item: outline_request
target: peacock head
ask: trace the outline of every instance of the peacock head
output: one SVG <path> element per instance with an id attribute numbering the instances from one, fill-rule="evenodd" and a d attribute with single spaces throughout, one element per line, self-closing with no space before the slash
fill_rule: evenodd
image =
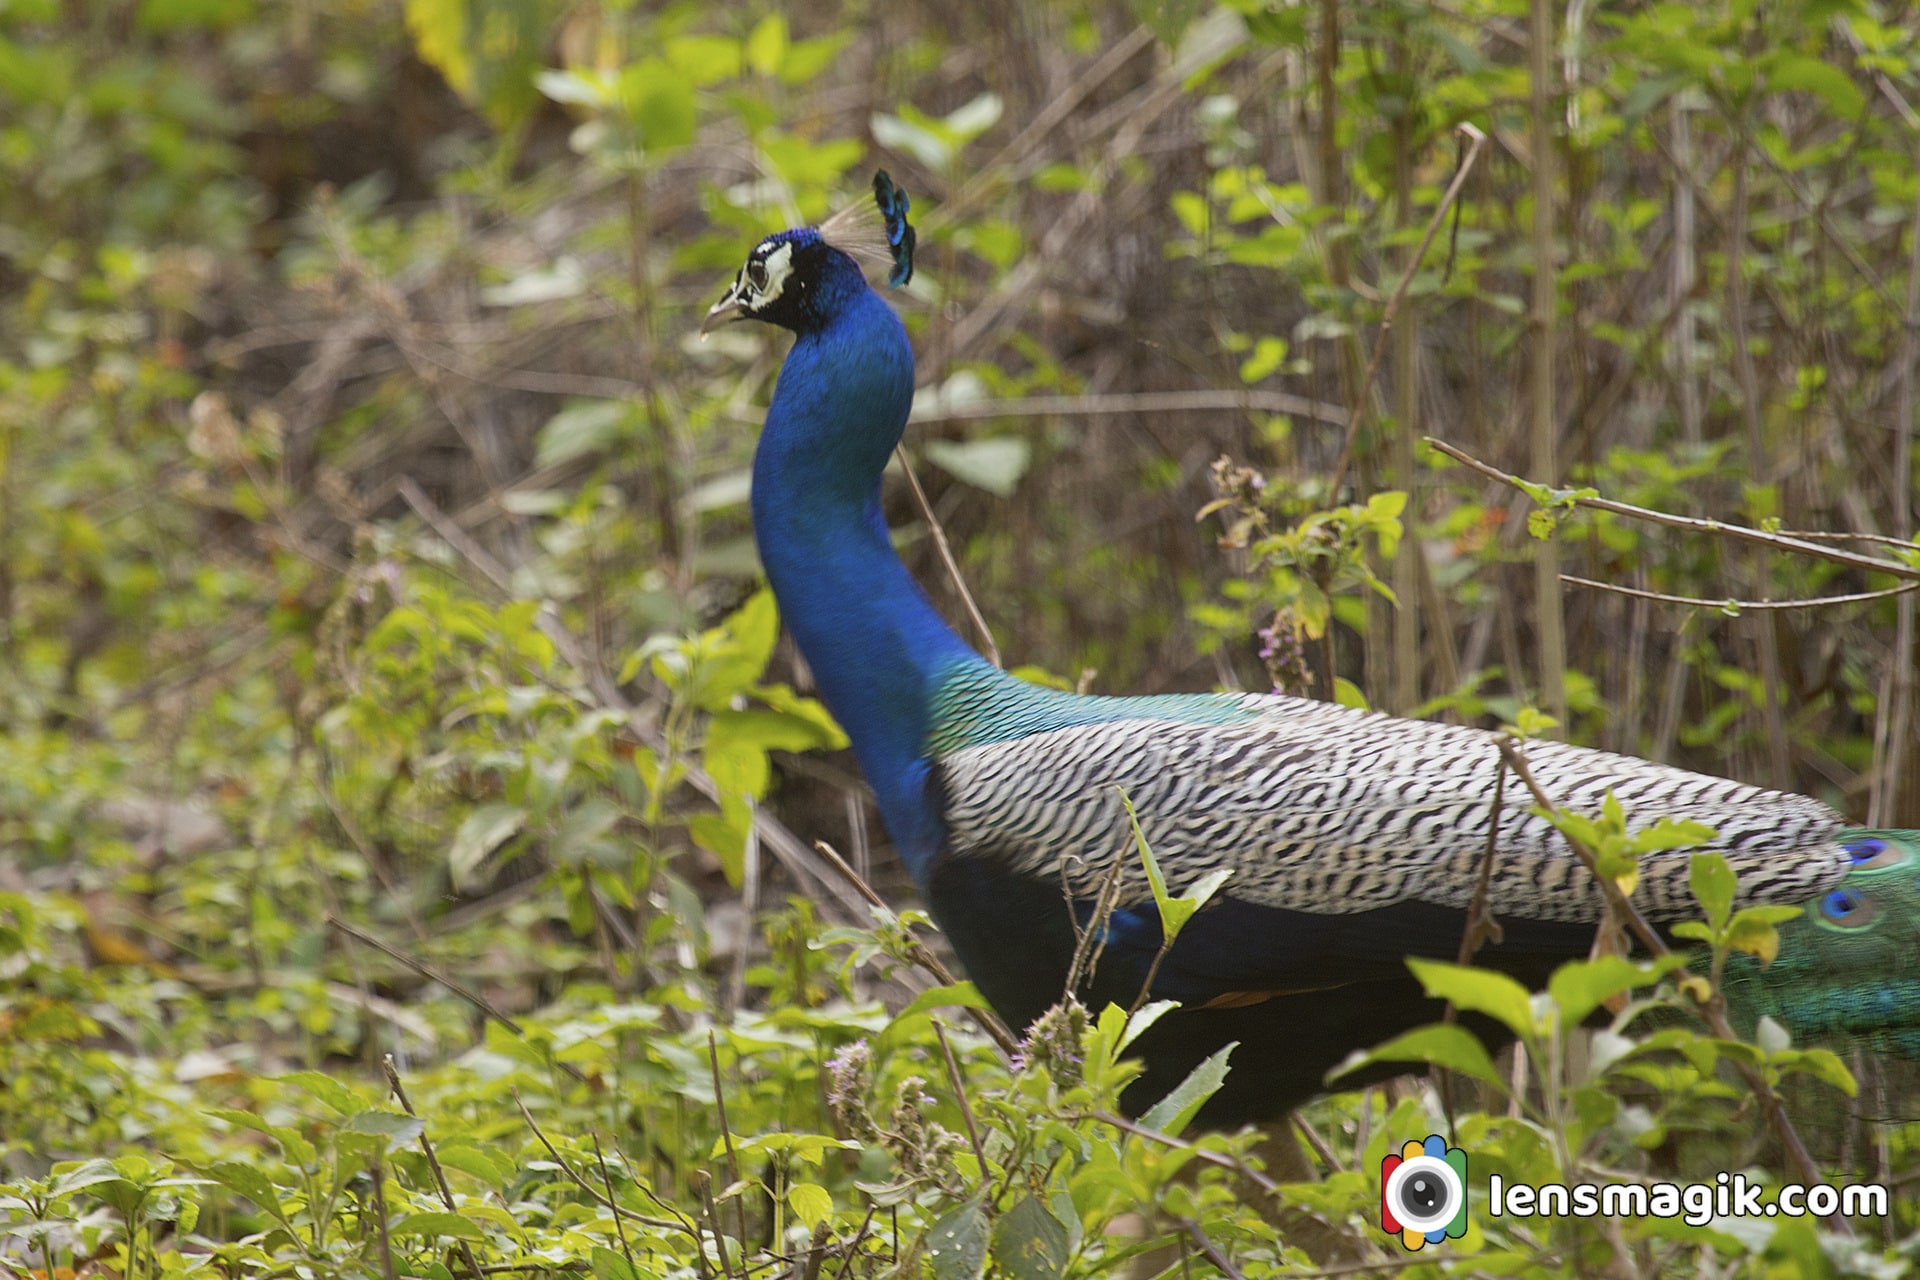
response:
<path id="1" fill-rule="evenodd" d="M 907 219 L 909 200 L 882 169 L 874 177 L 874 204 L 879 220 L 862 206 L 840 212 L 819 226 L 790 229 L 768 237 L 754 247 L 732 285 L 708 313 L 700 329 L 703 336 L 722 325 L 745 319 L 761 320 L 803 333 L 824 323 L 836 299 L 846 290 L 866 288 L 859 260 L 890 262 L 889 283 L 896 287 L 911 280 L 916 236 Z"/>

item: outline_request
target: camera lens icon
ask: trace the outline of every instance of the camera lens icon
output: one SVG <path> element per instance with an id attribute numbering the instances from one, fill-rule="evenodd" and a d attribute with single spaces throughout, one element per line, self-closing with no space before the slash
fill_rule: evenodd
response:
<path id="1" fill-rule="evenodd" d="M 1422 1154 L 1409 1160 L 1405 1159 L 1389 1176 L 1386 1184 L 1385 1197 L 1400 1225 L 1423 1233 L 1444 1227 L 1454 1216 L 1464 1197 L 1464 1189 L 1456 1173 L 1442 1160 Z"/>
<path id="2" fill-rule="evenodd" d="M 1416 1250 L 1427 1244 L 1464 1235 L 1466 1223 L 1466 1154 L 1461 1148 L 1449 1148 L 1439 1135 L 1430 1135 L 1423 1141 L 1407 1141 L 1398 1154 L 1389 1154 L 1382 1161 L 1381 1224 L 1384 1231 L 1400 1236 L 1407 1249 Z"/>

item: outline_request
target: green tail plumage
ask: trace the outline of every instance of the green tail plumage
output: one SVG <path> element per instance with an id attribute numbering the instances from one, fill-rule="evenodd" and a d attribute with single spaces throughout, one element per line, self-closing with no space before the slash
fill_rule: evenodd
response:
<path id="1" fill-rule="evenodd" d="M 1729 966 L 1724 987 L 1736 1026 L 1746 1032 L 1765 1015 L 1789 1029 L 1796 1043 L 1843 1042 L 1906 1057 L 1920 1057 L 1920 831 L 1854 829 L 1840 835 L 1857 862 L 1842 884 L 1807 905 L 1801 917 L 1782 926 L 1779 956 L 1766 968 L 1744 956 Z"/>

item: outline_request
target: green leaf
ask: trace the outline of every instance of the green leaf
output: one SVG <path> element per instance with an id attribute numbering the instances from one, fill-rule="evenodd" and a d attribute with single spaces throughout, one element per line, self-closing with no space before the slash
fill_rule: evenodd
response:
<path id="1" fill-rule="evenodd" d="M 1653 964 L 1642 965 L 1617 955 L 1604 955 L 1591 960 L 1571 961 L 1559 967 L 1549 978 L 1548 990 L 1560 1010 L 1564 1027 L 1577 1026 L 1607 999 L 1633 988 L 1652 984 L 1684 962 L 1684 957 L 1669 956 Z"/>
<path id="2" fill-rule="evenodd" d="M 624 68 L 619 77 L 620 102 L 638 132 L 640 144 L 645 151 L 656 156 L 685 146 L 693 140 L 697 122 L 694 83 L 660 59 L 647 59 Z"/>
<path id="3" fill-rule="evenodd" d="M 448 1141 L 440 1141 L 435 1144 L 436 1155 L 441 1165 L 470 1175 L 498 1189 L 504 1185 L 516 1170 L 512 1161 L 503 1154 L 485 1148 Z"/>
<path id="4" fill-rule="evenodd" d="M 467 8 L 463 0 L 404 0 L 406 24 L 421 60 L 437 69 L 455 92 L 470 100 L 475 86 L 473 66 L 467 48 Z"/>
<path id="5" fill-rule="evenodd" d="M 102 1158 L 93 1158 L 64 1169 L 57 1165 L 49 1186 L 50 1191 L 57 1196 L 69 1195 L 80 1190 L 112 1182 L 125 1181 L 124 1174 L 110 1162 Z"/>
<path id="6" fill-rule="evenodd" d="M 383 1139 L 389 1151 L 395 1151 L 417 1142 L 424 1131 L 424 1122 L 417 1118 L 400 1113 L 368 1108 L 347 1119 L 340 1132 Z"/>
<path id="7" fill-rule="evenodd" d="M 745 57 L 748 67 L 762 76 L 773 76 L 781 70 L 789 45 L 788 25 L 783 15 L 776 13 L 763 18 L 748 35 L 745 48 Z"/>
<path id="8" fill-rule="evenodd" d="M 1256 340 L 1252 353 L 1242 362 L 1239 372 L 1241 379 L 1248 384 L 1256 384 L 1276 372 L 1285 360 L 1289 351 L 1285 339 L 1267 334 Z"/>
<path id="9" fill-rule="evenodd" d="M 1116 1043 L 1116 1052 L 1122 1052 L 1135 1040 L 1165 1015 L 1180 1007 L 1180 1002 L 1172 1000 L 1155 1000 L 1146 1004 L 1130 1015 L 1126 1015 L 1124 1028 L 1119 1030 L 1119 1037 Z M 1117 1010 L 1117 1005 L 1108 1008 Z"/>
<path id="10" fill-rule="evenodd" d="M 276 1188 L 270 1179 L 253 1165 L 236 1161 L 219 1161 L 205 1167 L 203 1171 L 217 1183 L 253 1202 L 267 1212 L 284 1221 L 284 1214 Z"/>
<path id="11" fill-rule="evenodd" d="M 943 1215 L 928 1228 L 925 1237 L 926 1254 L 937 1280 L 977 1280 L 984 1270 L 989 1244 L 989 1227 L 979 1199 L 972 1199 Z"/>
<path id="12" fill-rule="evenodd" d="M 819 717 L 766 709 L 718 710 L 710 718 L 707 741 L 710 747 L 717 739 L 724 742 L 746 744 L 763 751 L 779 750 L 793 752 L 834 748 L 842 744 L 830 723 Z"/>
<path id="13" fill-rule="evenodd" d="M 1810 1074 L 1849 1097 L 1857 1097 L 1858 1084 L 1850 1070 L 1832 1050 L 1821 1048 L 1810 1048 L 1777 1055 L 1775 1062 L 1781 1069 Z"/>
<path id="14" fill-rule="evenodd" d="M 1780 941 L 1776 924 L 1799 917 L 1804 912 L 1800 907 L 1762 906 L 1745 908 L 1736 913 L 1727 927 L 1726 936 L 1727 945 L 1734 950 L 1755 956 L 1764 965 L 1770 965 L 1778 953 Z"/>
<path id="15" fill-rule="evenodd" d="M 1434 1024 L 1412 1030 L 1370 1049 L 1353 1053 L 1328 1074 L 1327 1083 L 1363 1067 L 1378 1063 L 1422 1062 L 1458 1072 L 1489 1083 L 1504 1092 L 1507 1086 L 1478 1038 L 1461 1026 L 1446 1024 Z"/>
<path id="16" fill-rule="evenodd" d="M 521 830 L 528 816 L 521 806 L 495 801 L 482 804 L 469 813 L 455 833 L 447 854 L 449 875 L 456 891 L 465 891 L 474 887 L 474 873 L 491 853 Z"/>
<path id="17" fill-rule="evenodd" d="M 962 145 L 973 140 L 997 123 L 1004 111 L 1004 103 L 998 94 L 984 91 L 950 113 L 941 122 L 947 135 Z"/>
<path id="18" fill-rule="evenodd" d="M 474 1240 L 485 1240 L 485 1232 L 479 1225 L 460 1215 L 446 1212 L 424 1212 L 407 1215 L 391 1229 L 394 1236 L 417 1236 L 450 1237 Z"/>
<path id="19" fill-rule="evenodd" d="M 695 87 L 704 87 L 739 75 L 743 64 L 743 50 L 739 41 L 729 37 L 697 33 L 672 37 L 666 42 L 665 51 L 668 62 Z"/>
<path id="20" fill-rule="evenodd" d="M 1451 1001 L 1458 1010 L 1487 1014 L 1519 1036 L 1528 1037 L 1534 1029 L 1529 992 L 1520 983 L 1504 974 L 1409 956 L 1406 962 L 1429 996 Z"/>
<path id="21" fill-rule="evenodd" d="M 1336 676 L 1334 680 L 1335 701 L 1338 705 L 1364 711 L 1371 709 L 1364 694 L 1356 684 L 1346 678 Z"/>
<path id="22" fill-rule="evenodd" d="M 1032 447 L 1024 438 L 1003 436 L 981 438 L 964 441 L 929 441 L 923 448 L 928 459 L 959 480 L 1002 498 L 1010 498 L 1032 464 Z"/>
<path id="23" fill-rule="evenodd" d="M 1229 1056 L 1239 1042 L 1235 1040 L 1214 1053 L 1194 1068 L 1184 1080 L 1141 1117 L 1141 1125 L 1171 1136 L 1178 1136 L 1191 1121 L 1200 1108 L 1222 1086 L 1229 1070 Z"/>
<path id="24" fill-rule="evenodd" d="M 1013 1280 L 1056 1280 L 1065 1270 L 1070 1252 L 1069 1230 L 1040 1199 L 1029 1194 L 1001 1216 L 993 1228 L 991 1250 L 992 1256 L 999 1269 Z"/>
<path id="25" fill-rule="evenodd" d="M 1690 861 L 1689 882 L 1692 893 L 1700 903 L 1715 934 L 1726 927 L 1738 880 L 1723 855 L 1715 851 L 1703 851 L 1693 854 Z"/>
<path id="26" fill-rule="evenodd" d="M 366 1109 L 367 1104 L 345 1085 L 323 1073 L 311 1071 L 298 1071 L 276 1077 L 276 1082 L 300 1089 L 328 1106 L 342 1116 L 351 1116 Z"/>
<path id="27" fill-rule="evenodd" d="M 1133 834 L 1137 850 L 1152 892 L 1161 921 L 1165 946 L 1170 946 L 1192 911 L 1177 907 L 1169 891 L 1161 870 L 1141 827 L 1133 803 L 1124 788 L 1117 788 Z"/>
<path id="28" fill-rule="evenodd" d="M 891 151 L 902 152 L 912 156 L 929 170 L 944 171 L 955 153 L 954 145 L 926 123 L 899 115 L 875 112 L 870 118 L 869 128 L 875 142 Z"/>
<path id="29" fill-rule="evenodd" d="M 823 1186 L 809 1182 L 796 1182 L 789 1187 L 787 1194 L 788 1203 L 797 1219 L 810 1230 L 830 1216 L 833 1208 L 832 1196 Z"/>
<path id="30" fill-rule="evenodd" d="M 594 1245 L 589 1252 L 590 1271 L 596 1280 L 643 1280 L 624 1254 L 603 1245 Z"/>
<path id="31" fill-rule="evenodd" d="M 236 25 L 250 18 L 254 12 L 251 0 L 141 0 L 137 12 L 137 25 L 143 32 L 162 33 L 180 31 L 213 31 Z"/>
<path id="32" fill-rule="evenodd" d="M 1820 59 L 1785 49 L 1773 52 L 1766 60 L 1767 86 L 1774 91 L 1806 91 L 1820 97 L 1833 114 L 1846 121 L 1860 117 L 1865 101 L 1864 92 L 1845 71 Z"/>
<path id="33" fill-rule="evenodd" d="M 552 467 L 586 456 L 611 450 L 631 436 L 634 409 L 623 401 L 580 398 L 571 401 L 543 425 L 537 435 L 536 468 Z"/>
<path id="34" fill-rule="evenodd" d="M 911 1016 L 938 1008 L 958 1007 L 989 1010 L 991 1006 L 971 980 L 965 980 L 923 991 L 901 1010 L 894 1020 L 896 1023 Z"/>

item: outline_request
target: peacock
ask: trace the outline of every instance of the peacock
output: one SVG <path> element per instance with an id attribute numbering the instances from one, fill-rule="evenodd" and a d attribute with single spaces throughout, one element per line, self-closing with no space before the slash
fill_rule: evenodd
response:
<path id="1" fill-rule="evenodd" d="M 1277 1117 L 1322 1089 L 1327 1072 L 1350 1053 L 1440 1016 L 1405 967 L 1406 956 L 1454 956 L 1495 820 L 1499 833 L 1485 898 L 1503 931 L 1476 959 L 1537 985 L 1564 959 L 1587 955 L 1603 905 L 1589 873 L 1516 785 L 1493 812 L 1499 758 L 1489 733 L 1277 695 L 1086 696 L 1034 685 L 990 665 L 944 622 L 896 554 L 880 508 L 882 473 L 902 436 L 914 391 L 914 357 L 899 315 L 868 283 L 861 261 L 880 261 L 896 287 L 912 277 L 914 242 L 906 197 L 881 171 L 873 184 L 880 219 L 854 212 L 762 239 L 701 328 L 754 319 L 793 331 L 752 466 L 751 513 L 764 572 L 821 696 L 842 725 L 905 866 L 969 976 L 1008 1023 L 1024 1028 L 1061 998 L 1083 933 L 1098 930 L 1098 959 L 1078 993 L 1093 1009 L 1150 995 L 1180 1003 L 1134 1044 L 1146 1068 L 1122 1100 L 1136 1112 L 1167 1093 L 1218 1048 L 1238 1041 L 1226 1081 L 1201 1116 L 1216 1125 Z M 1669 816 L 1708 824 L 1739 881 L 1739 903 L 1807 903 L 1748 1002 L 1803 1036 L 1856 1035 L 1911 1053 L 1920 1043 L 1920 980 L 1910 974 L 1920 934 L 1920 832 L 1849 830 L 1820 802 L 1569 744 L 1533 743 L 1527 759 L 1542 789 L 1568 810 L 1597 813 L 1610 793 L 1638 825 Z M 1160 918 L 1122 799 L 1125 794 L 1172 893 L 1223 870 L 1229 877 L 1163 956 Z M 1688 849 L 1644 856 L 1636 904 L 1655 925 L 1699 915 L 1688 887 Z"/>

